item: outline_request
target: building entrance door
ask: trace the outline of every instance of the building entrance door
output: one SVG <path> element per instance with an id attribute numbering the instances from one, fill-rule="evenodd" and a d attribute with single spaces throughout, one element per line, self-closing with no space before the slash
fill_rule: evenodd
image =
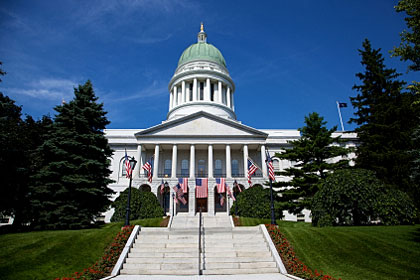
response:
<path id="1" fill-rule="evenodd" d="M 196 212 L 199 212 L 201 207 L 202 212 L 206 212 L 208 211 L 207 202 L 207 198 L 196 198 Z"/>

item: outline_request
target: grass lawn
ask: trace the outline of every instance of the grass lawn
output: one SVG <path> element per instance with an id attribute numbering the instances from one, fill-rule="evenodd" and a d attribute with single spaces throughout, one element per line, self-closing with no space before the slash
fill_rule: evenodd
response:
<path id="1" fill-rule="evenodd" d="M 344 280 L 375 279 L 420 279 L 420 225 L 410 226 L 372 226 L 350 227 L 331 227 L 321 228 L 313 227 L 307 223 L 278 221 L 279 226 L 293 246 L 298 257 L 311 268 L 321 270 L 330 275 Z M 240 218 L 240 224 L 250 226 L 262 223 L 270 223 L 270 220 L 264 220 L 248 218 Z"/>
<path id="2" fill-rule="evenodd" d="M 41 231 L 0 235 L 0 242 L 1 246 L 0 255 L 0 279 L 4 280 L 7 279 L 53 279 L 56 277 L 61 277 L 68 276 L 74 272 L 81 271 L 85 268 L 89 267 L 102 257 L 105 249 L 120 230 L 124 223 L 110 223 L 96 229 L 51 231 Z M 163 218 L 156 218 L 133 221 L 130 224 L 139 224 L 143 226 L 159 226 L 162 222 Z"/>

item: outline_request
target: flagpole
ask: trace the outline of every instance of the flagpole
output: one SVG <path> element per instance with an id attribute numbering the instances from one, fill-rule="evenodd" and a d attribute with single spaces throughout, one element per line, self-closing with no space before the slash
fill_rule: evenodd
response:
<path id="1" fill-rule="evenodd" d="M 271 211 L 271 225 L 276 225 L 274 209 L 273 193 L 272 184 L 272 180 L 269 174 L 270 188 L 270 193 Z M 269 170 L 267 154 L 266 154 L 266 158 L 265 163 L 266 161 L 267 170 Z M 267 153 L 267 151 L 265 152 Z"/>
<path id="2" fill-rule="evenodd" d="M 340 120 L 342 130 L 344 133 L 344 127 L 341 113 L 340 106 L 338 101 L 336 101 L 337 107 L 338 112 Z"/>

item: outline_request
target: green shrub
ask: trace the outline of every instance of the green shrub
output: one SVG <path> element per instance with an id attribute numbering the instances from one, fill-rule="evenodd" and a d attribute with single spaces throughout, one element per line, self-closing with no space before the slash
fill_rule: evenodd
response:
<path id="1" fill-rule="evenodd" d="M 231 210 L 231 214 L 235 214 L 235 207 L 237 207 L 238 213 L 239 216 L 243 217 L 260 218 L 267 219 L 271 218 L 270 197 L 270 189 L 265 189 L 261 186 L 255 186 L 245 190 L 238 196 L 236 201 L 233 204 Z M 282 212 L 283 210 L 279 203 L 275 202 L 275 213 L 276 219 L 281 219 L 283 216 Z"/>
<path id="2" fill-rule="evenodd" d="M 131 192 L 130 208 L 131 210 L 130 216 L 130 220 L 143 219 L 150 218 L 163 217 L 163 210 L 156 196 L 152 192 L 142 191 L 132 187 Z M 127 199 L 128 195 L 128 188 L 124 192 L 120 193 L 120 196 L 112 203 L 112 207 L 116 209 L 111 219 L 112 222 L 124 221 L 126 216 Z"/>
<path id="3" fill-rule="evenodd" d="M 320 188 L 313 198 L 312 207 L 312 224 L 318 226 L 347 225 L 357 225 L 368 224 L 375 220 L 385 224 L 403 224 L 412 223 L 415 216 L 415 209 L 412 202 L 407 195 L 397 190 L 385 187 L 372 171 L 361 169 L 347 169 L 337 171 L 329 176 L 320 184 Z"/>

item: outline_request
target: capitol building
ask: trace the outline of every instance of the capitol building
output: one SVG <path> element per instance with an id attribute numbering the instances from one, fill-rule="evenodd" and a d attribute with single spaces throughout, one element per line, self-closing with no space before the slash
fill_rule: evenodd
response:
<path id="1" fill-rule="evenodd" d="M 126 150 L 129 157 L 134 157 L 137 161 L 132 177 L 132 186 L 141 190 L 154 192 L 169 216 L 181 213 L 194 216 L 200 208 L 209 215 L 220 213 L 228 213 L 232 204 L 232 198 L 223 194 L 226 202 L 221 204 L 216 188 L 216 179 L 225 178 L 227 184 L 237 196 L 240 191 L 234 184 L 235 180 L 243 190 L 250 187 L 247 176 L 247 159 L 250 158 L 260 169 L 251 176 L 252 186 L 259 185 L 264 186 L 269 181 L 265 162 L 266 158 L 266 151 L 272 156 L 291 147 L 291 142 L 300 138 L 299 130 L 281 129 L 262 129 L 254 128 L 240 122 L 235 113 L 235 84 L 230 75 L 223 55 L 214 45 L 207 43 L 207 35 L 201 25 L 201 30 L 198 34 L 198 42 L 185 49 L 179 59 L 177 68 L 168 85 L 169 105 L 166 121 L 151 127 L 138 129 L 106 129 L 105 134 L 111 148 L 114 152 L 111 162 L 111 178 L 115 182 L 108 186 L 116 192 L 116 196 L 128 187 L 130 181 L 126 177 L 124 163 Z M 188 178 L 188 192 L 184 195 L 187 201 L 186 205 L 174 203 L 173 188 L 181 178 Z M 208 178 L 208 196 L 204 198 L 196 198 L 196 178 Z M 336 132 L 334 136 L 340 135 L 348 147 L 354 147 L 357 139 L 355 133 L 344 133 Z M 285 219 L 295 221 L 299 220 L 310 221 L 310 212 L 305 210 L 299 215 L 292 215 L 284 211 Z M 291 162 L 273 157 L 274 171 L 281 171 L 291 166 Z M 153 157 L 153 170 L 152 183 L 148 179 L 147 172 L 140 168 Z M 114 210 L 110 210 L 105 215 L 105 221 L 109 222 Z M 162 181 L 166 184 L 165 192 L 161 195 L 160 188 Z M 276 181 L 289 179 L 281 176 L 276 176 Z"/>

